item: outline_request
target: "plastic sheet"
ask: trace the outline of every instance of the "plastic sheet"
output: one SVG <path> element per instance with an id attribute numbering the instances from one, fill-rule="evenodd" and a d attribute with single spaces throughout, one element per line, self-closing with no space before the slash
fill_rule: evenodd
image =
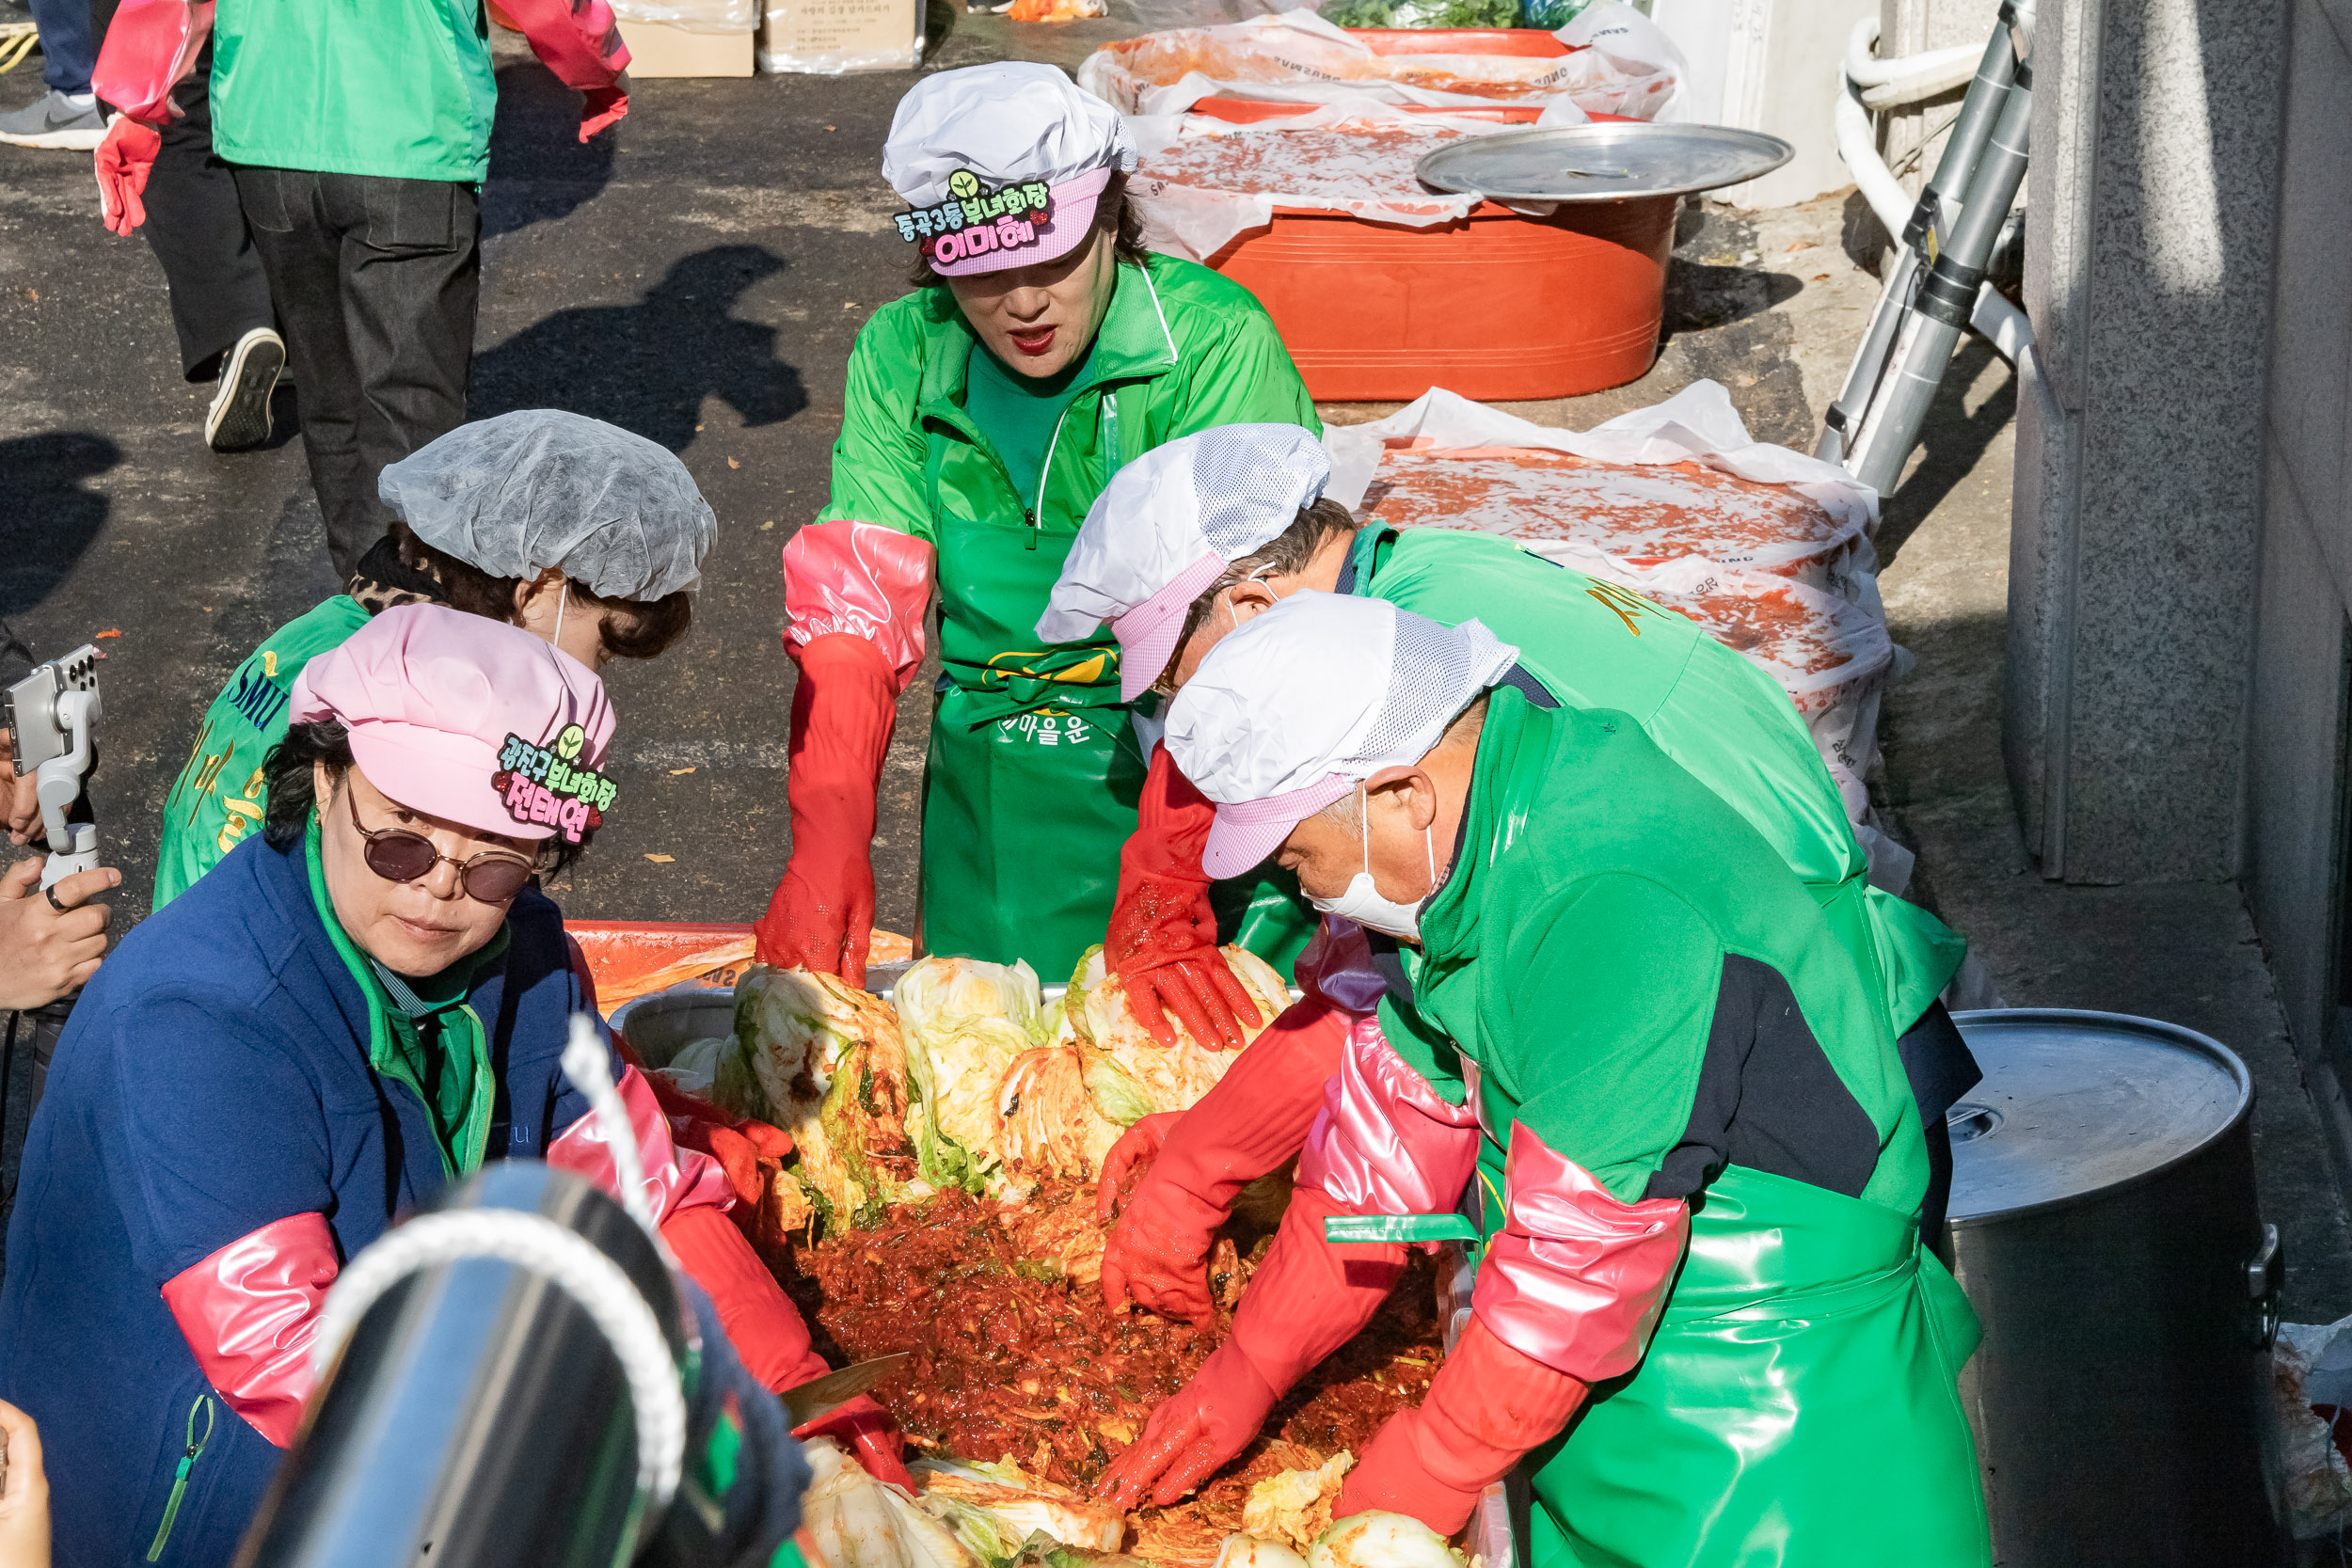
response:
<path id="1" fill-rule="evenodd" d="M 1326 103 L 1300 116 L 1238 126 L 1199 116 L 1136 117 L 1127 121 L 1142 155 L 1129 188 L 1149 247 L 1204 261 L 1238 235 L 1269 224 L 1277 208 L 1343 213 L 1378 223 L 1421 229 L 1460 220 L 1480 204 L 1480 198 L 1430 191 L 1412 175 L 1419 157 L 1454 138 L 1507 129 L 1494 122 L 1406 112 L 1384 103 Z"/>
<path id="2" fill-rule="evenodd" d="M 758 22 L 758 0 L 611 0 L 611 10 L 622 22 L 668 25 L 686 32 L 719 35 L 753 32 Z"/>
<path id="3" fill-rule="evenodd" d="M 1532 551 L 1631 590 L 1687 617 L 1773 676 L 1801 713 L 1858 830 L 1872 828 L 1865 779 L 1877 754 L 1876 727 L 1883 692 L 1912 662 L 1888 636 L 1875 578 L 1876 496 L 1837 467 L 1787 449 L 1753 441 L 1721 385 L 1700 381 L 1665 402 L 1580 433 L 1540 426 L 1438 389 L 1387 419 L 1325 432 L 1334 471 L 1327 491 L 1367 520 L 1493 531 L 1517 539 Z M 1892 841 L 1870 830 L 1864 844 L 1898 881 Z"/>
<path id="4" fill-rule="evenodd" d="M 2280 1323 L 2272 1350 L 2272 1444 L 2282 1485 L 2282 1521 L 2297 1541 L 2341 1540 L 2352 1524 L 2352 1470 L 2328 1425 L 2312 1408 L 2316 1390 L 2309 1386 L 2314 1368 L 2339 1335 L 2352 1327 L 2352 1317 L 2327 1325 Z M 2340 1423 L 2352 1429 L 2352 1413 L 2337 1417 Z"/>
<path id="5" fill-rule="evenodd" d="M 1231 24 L 1154 33 L 1107 45 L 1088 57 L 1077 72 L 1078 83 L 1129 114 L 1178 115 L 1208 96 L 1322 103 L 1369 101 L 1436 107 L 1490 106 L 1502 102 L 1573 104 L 1584 111 L 1651 119 L 1673 101 L 1683 71 L 1679 51 L 1645 17 L 1615 0 L 1598 0 L 1556 37 L 1568 52 L 1562 55 L 1386 53 L 1303 8 Z"/>
<path id="6" fill-rule="evenodd" d="M 1878 524 L 1878 497 L 1841 468 L 1788 448 L 1754 441 L 1722 385 L 1700 380 L 1661 403 L 1580 432 L 1541 426 L 1438 388 L 1385 420 L 1327 429 L 1324 442 L 1333 463 L 1327 495 L 1359 508 L 1391 451 L 1472 456 L 1515 450 L 1521 454 L 1513 469 L 1540 468 L 1543 453 L 1561 453 L 1621 470 L 1614 483 L 1568 469 L 1553 499 L 1523 497 L 1549 515 L 1518 513 L 1546 554 L 1589 570 L 1591 559 L 1614 560 L 1635 569 L 1669 556 L 1702 554 L 1727 569 L 1766 569 L 1847 599 L 1883 620 L 1870 538 Z M 1431 502 L 1410 494 L 1378 499 L 1384 506 L 1426 511 Z M 1645 522 L 1644 511 L 1661 502 L 1681 508 L 1680 515 Z M 1488 529 L 1518 535 L 1515 526 Z"/>

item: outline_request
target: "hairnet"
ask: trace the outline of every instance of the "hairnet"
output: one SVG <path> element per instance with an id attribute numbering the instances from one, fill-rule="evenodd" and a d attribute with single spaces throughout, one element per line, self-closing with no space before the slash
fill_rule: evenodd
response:
<path id="1" fill-rule="evenodd" d="M 650 440 L 602 421 L 559 410 L 533 408 L 462 425 L 382 470 L 378 494 L 424 543 L 496 577 L 532 578 L 551 566 L 600 597 L 648 601 L 699 584 L 699 565 L 715 531 L 715 515 L 678 457 Z"/>

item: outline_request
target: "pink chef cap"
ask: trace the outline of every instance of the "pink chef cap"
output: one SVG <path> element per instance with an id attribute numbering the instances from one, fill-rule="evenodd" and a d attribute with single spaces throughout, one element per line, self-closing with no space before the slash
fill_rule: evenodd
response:
<path id="1" fill-rule="evenodd" d="M 290 712 L 293 723 L 336 720 L 347 726 L 356 764 L 383 794 L 407 808 L 482 831 L 522 839 L 544 839 L 557 832 L 560 816 L 543 800 L 533 814 L 532 798 L 549 793 L 546 777 L 535 790 L 509 788 L 519 752 L 532 753 L 520 770 L 538 776 L 556 767 L 554 799 L 602 760 L 615 719 L 598 676 L 581 663 L 522 628 L 437 605 L 416 604 L 387 609 L 338 647 L 311 659 L 294 684 Z"/>

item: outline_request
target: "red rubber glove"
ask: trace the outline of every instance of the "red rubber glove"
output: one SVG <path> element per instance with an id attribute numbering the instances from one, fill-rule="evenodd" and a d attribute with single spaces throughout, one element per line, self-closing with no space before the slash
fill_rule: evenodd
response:
<path id="1" fill-rule="evenodd" d="M 1121 849 L 1120 884 L 1105 941 L 1106 963 L 1124 981 L 1134 1015 L 1163 1046 L 1174 1048 L 1178 1037 L 1166 1013 L 1172 1012 L 1196 1041 L 1212 1049 L 1240 1050 L 1245 1038 L 1241 1018 L 1257 1019 L 1257 1006 L 1220 953 L 1201 856 L 1216 807 L 1178 771 L 1165 744 L 1154 750 L 1138 803 L 1138 826 Z"/>
<path id="2" fill-rule="evenodd" d="M 1520 1354 L 1496 1336 L 1473 1314 L 1454 1351 L 1447 1357 L 1421 1407 L 1398 1413 L 1384 1425 L 1345 1480 L 1332 1513 L 1336 1519 L 1375 1509 L 1410 1514 L 1449 1538 L 1463 1529 L 1483 1490 L 1504 1476 L 1521 1457 L 1563 1430 L 1584 1400 L 1589 1385 Z"/>
<path id="3" fill-rule="evenodd" d="M 1368 1324 L 1403 1270 L 1406 1249 L 1402 1243 L 1330 1244 L 1323 1239 L 1323 1221 L 1342 1209 L 1318 1189 L 1303 1187 L 1295 1191 L 1273 1246 L 1252 1278 L 1230 1336 L 1183 1390 L 1155 1408 L 1142 1437 L 1107 1470 L 1096 1491 L 1124 1511 L 1136 1507 L 1148 1491 L 1153 1504 L 1168 1507 L 1242 1451 L 1255 1436 L 1277 1402 L 1319 1362 Z"/>
<path id="4" fill-rule="evenodd" d="M 586 143 L 598 133 L 625 118 L 628 111 L 628 82 L 625 76 L 610 87 L 589 88 L 584 91 L 580 123 L 578 135 L 580 142 Z"/>
<path id="5" fill-rule="evenodd" d="M 535 55 L 562 83 L 584 94 L 579 138 L 583 143 L 628 114 L 626 69 L 630 57 L 606 0 L 506 0 L 501 8 L 510 23 L 521 31 Z"/>
<path id="6" fill-rule="evenodd" d="M 1223 1078 L 1188 1112 L 1147 1117 L 1128 1131 L 1107 1154 L 1097 1192 L 1098 1218 L 1107 1223 L 1116 1205 L 1120 1209 L 1101 1265 L 1105 1304 L 1117 1313 L 1131 1295 L 1138 1306 L 1206 1328 L 1216 1321 L 1205 1265 L 1216 1232 L 1247 1182 L 1279 1168 L 1301 1148 L 1344 1047 L 1351 1017 L 1311 992 L 1288 1009 L 1235 1059 Z M 1134 1164 L 1150 1160 L 1150 1170 L 1121 1207 L 1117 1195 Z"/>
<path id="7" fill-rule="evenodd" d="M 156 129 L 125 116 L 116 117 L 95 153 L 95 172 L 105 227 L 117 235 L 128 236 L 146 220 L 142 196 L 160 149 L 160 134 Z"/>
<path id="8" fill-rule="evenodd" d="M 808 1330 L 798 1311 L 736 1226 L 719 1207 L 704 1206 L 678 1211 L 660 1226 L 661 1234 L 683 1271 L 710 1295 L 729 1340 L 745 1368 L 764 1386 L 774 1392 L 824 1374 L 831 1369 L 812 1349 Z"/>
<path id="9" fill-rule="evenodd" d="M 912 1495 L 917 1488 L 902 1459 L 902 1434 L 886 1410 L 869 1395 L 859 1395 L 832 1411 L 793 1430 L 795 1437 L 829 1436 L 844 1444 L 857 1461 L 874 1479 L 899 1486 Z M 825 1375 L 822 1367 L 815 1375 Z"/>
<path id="10" fill-rule="evenodd" d="M 790 717 L 787 787 L 792 834 L 791 858 L 765 915 L 755 924 L 755 956 L 760 962 L 834 973 L 851 986 L 863 986 L 873 921 L 874 887 L 870 854 L 879 778 L 895 721 L 896 685 L 892 669 L 872 641 L 837 632 L 816 638 L 799 651 L 800 673 Z"/>

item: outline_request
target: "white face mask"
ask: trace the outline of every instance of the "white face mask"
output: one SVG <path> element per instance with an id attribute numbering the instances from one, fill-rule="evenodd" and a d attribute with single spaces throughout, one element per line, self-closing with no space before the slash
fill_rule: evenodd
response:
<path id="1" fill-rule="evenodd" d="M 1419 912 L 1428 895 L 1411 904 L 1399 904 L 1380 895 L 1369 868 L 1369 822 L 1367 787 L 1359 784 L 1359 808 L 1365 863 L 1340 896 L 1327 900 L 1310 895 L 1310 901 L 1321 911 L 1353 921 L 1361 926 L 1395 937 L 1419 940 Z M 1438 881 L 1434 859 L 1434 823 L 1424 830 L 1424 844 L 1432 894 Z"/>

